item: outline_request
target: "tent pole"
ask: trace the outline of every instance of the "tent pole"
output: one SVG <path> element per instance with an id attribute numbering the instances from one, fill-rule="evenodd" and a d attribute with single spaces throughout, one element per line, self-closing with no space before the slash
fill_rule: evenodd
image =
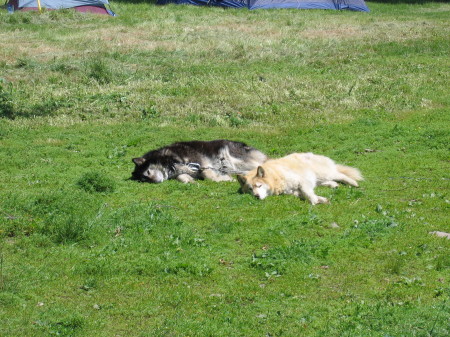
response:
<path id="1" fill-rule="evenodd" d="M 40 0 L 37 0 L 38 8 L 39 12 L 41 12 L 42 11 L 41 6 Z"/>

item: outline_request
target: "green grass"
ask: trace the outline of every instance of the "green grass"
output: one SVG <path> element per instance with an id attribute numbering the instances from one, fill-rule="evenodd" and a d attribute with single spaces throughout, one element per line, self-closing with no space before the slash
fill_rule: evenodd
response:
<path id="1" fill-rule="evenodd" d="M 449 99 L 450 5 L 439 2 L 413 4 L 400 2 L 395 4 L 368 2 L 371 13 L 281 10 L 255 11 L 113 2 L 118 18 L 63 12 L 0 14 L 0 241 L 0 336 L 445 336 L 449 334 L 450 304 L 450 241 L 428 234 L 433 231 L 449 232 L 449 181 L 450 108 Z M 365 177 L 360 188 L 316 189 L 332 203 L 314 207 L 292 196 L 270 197 L 262 202 L 240 192 L 238 183 L 200 181 L 186 186 L 175 181 L 154 185 L 128 181 L 133 167 L 131 159 L 149 150 L 179 140 L 227 138 L 244 141 L 275 157 L 302 151 L 312 151 L 360 169 Z"/>

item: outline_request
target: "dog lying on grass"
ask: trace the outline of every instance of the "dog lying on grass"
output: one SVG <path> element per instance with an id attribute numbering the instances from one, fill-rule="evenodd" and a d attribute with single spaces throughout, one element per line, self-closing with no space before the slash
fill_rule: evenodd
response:
<path id="1" fill-rule="evenodd" d="M 267 157 L 260 151 L 241 142 L 237 142 L 228 140 L 214 140 L 212 141 L 200 141 L 178 142 L 147 153 L 141 157 L 131 159 L 136 164 L 131 179 L 143 182 L 160 183 L 169 179 L 176 179 L 184 183 L 192 182 L 196 179 L 209 179 L 215 181 L 233 181 L 231 174 L 244 174 L 260 165 L 267 160 Z"/>
<path id="2" fill-rule="evenodd" d="M 358 181 L 363 179 L 358 169 L 351 167 L 337 164 L 331 159 L 327 157 L 310 153 L 294 153 L 279 159 L 275 159 L 269 160 L 251 171 L 246 176 L 238 175 L 238 180 L 244 193 L 249 193 L 262 200 L 271 195 L 292 194 L 307 200 L 313 205 L 321 203 L 328 203 L 328 198 L 315 195 L 314 188 L 317 186 L 327 186 L 333 188 L 339 187 L 337 181 L 357 187 Z"/>

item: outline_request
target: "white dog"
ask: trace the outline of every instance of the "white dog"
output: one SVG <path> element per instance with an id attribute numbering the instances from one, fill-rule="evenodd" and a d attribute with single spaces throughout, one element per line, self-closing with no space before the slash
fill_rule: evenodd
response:
<path id="1" fill-rule="evenodd" d="M 333 188 L 339 187 L 337 181 L 357 187 L 358 181 L 363 179 L 359 170 L 352 167 L 337 164 L 330 158 L 320 155 L 316 155 L 312 153 L 294 153 L 279 159 L 273 159 L 267 161 L 251 171 L 246 176 L 238 175 L 238 180 L 244 193 L 249 193 L 262 200 L 271 195 L 290 194 L 306 199 L 313 205 L 320 203 L 329 203 L 327 198 L 315 195 L 314 188 L 317 186 L 327 186 Z"/>

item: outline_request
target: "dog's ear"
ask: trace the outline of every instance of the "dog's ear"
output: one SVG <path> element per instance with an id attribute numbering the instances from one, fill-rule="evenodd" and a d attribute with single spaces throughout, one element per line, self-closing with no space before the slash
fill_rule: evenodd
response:
<path id="1" fill-rule="evenodd" d="M 241 186 L 244 186 L 245 185 L 247 181 L 245 177 L 245 176 L 239 174 L 238 176 L 237 174 L 237 179 Z"/>
<path id="2" fill-rule="evenodd" d="M 265 172 L 262 166 L 258 166 L 257 171 L 257 177 L 262 178 L 264 178 Z"/>
<path id="3" fill-rule="evenodd" d="M 141 157 L 136 157 L 138 158 L 133 158 L 132 161 L 134 164 L 138 166 L 143 164 L 145 162 L 145 158 Z"/>

